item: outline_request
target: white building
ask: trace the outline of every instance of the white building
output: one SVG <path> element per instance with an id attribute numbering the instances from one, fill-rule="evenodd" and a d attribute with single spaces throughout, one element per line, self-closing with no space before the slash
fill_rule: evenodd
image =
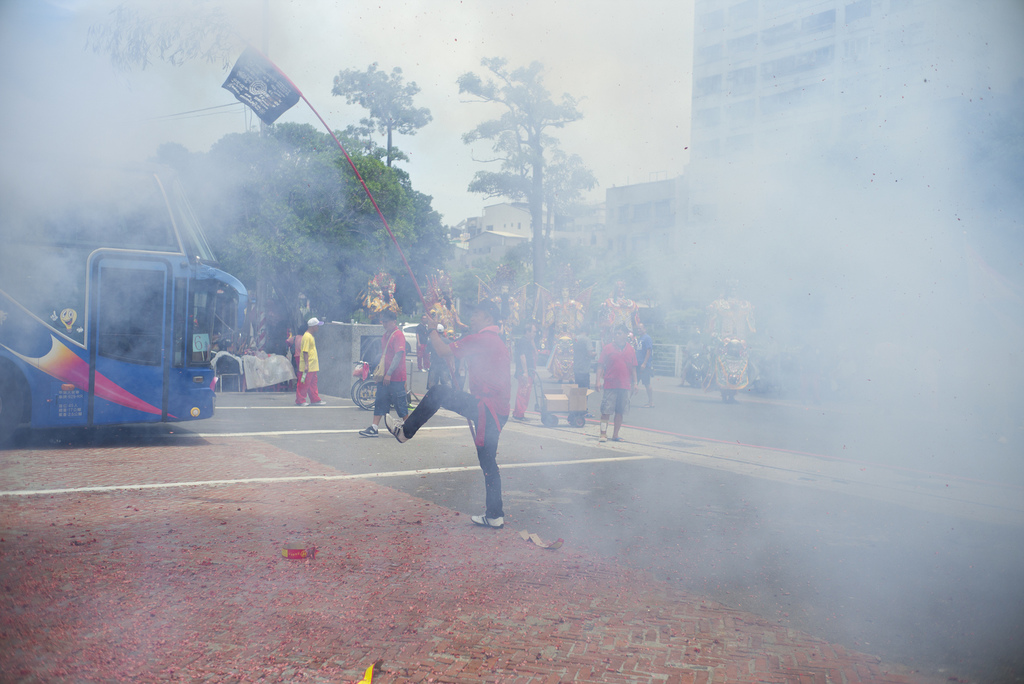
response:
<path id="1" fill-rule="evenodd" d="M 901 117 L 926 122 L 936 115 L 936 104 L 980 95 L 993 80 L 981 55 L 973 54 L 951 59 L 951 51 L 961 50 L 983 11 L 982 5 L 956 0 L 695 0 L 695 16 L 690 179 L 690 215 L 695 222 L 713 221 L 718 213 L 715 190 L 729 183 L 744 160 L 760 155 L 759 161 L 786 163 L 786 150 L 811 143 L 824 150 L 842 144 L 848 149 L 883 132 Z M 972 50 L 985 48 L 976 40 Z"/>

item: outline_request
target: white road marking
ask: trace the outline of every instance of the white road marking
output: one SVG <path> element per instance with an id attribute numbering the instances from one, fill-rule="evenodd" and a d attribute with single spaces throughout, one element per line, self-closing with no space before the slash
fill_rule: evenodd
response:
<path id="1" fill-rule="evenodd" d="M 331 475 L 319 475 L 261 478 L 252 478 L 145 484 L 141 483 L 134 484 L 53 489 L 0 491 L 0 497 L 21 496 L 30 496 L 79 493 L 176 488 L 198 486 L 223 486 L 243 484 L 258 484 L 365 479 L 432 475 L 479 470 L 479 465 L 450 467 L 357 474 Z M 542 467 L 643 460 L 652 460 L 650 456 L 626 456 L 618 457 L 539 462 L 501 464 L 501 469 Z"/>
<path id="2" fill-rule="evenodd" d="M 227 410 L 273 410 L 310 408 L 323 409 L 355 409 L 360 407 L 353 405 L 332 405 L 311 407 L 294 405 L 285 405 L 283 406 L 216 406 L 216 411 Z"/>
<path id="3" fill-rule="evenodd" d="M 262 431 L 229 433 L 198 433 L 176 432 L 175 436 L 188 436 L 208 438 L 223 437 L 273 436 L 320 434 L 341 434 L 358 433 L 362 428 L 354 428 L 350 429 L 324 429 L 302 430 Z M 457 426 L 445 426 L 423 427 L 419 431 L 465 429 L 465 425 Z M 390 436 L 385 430 L 381 436 Z"/>

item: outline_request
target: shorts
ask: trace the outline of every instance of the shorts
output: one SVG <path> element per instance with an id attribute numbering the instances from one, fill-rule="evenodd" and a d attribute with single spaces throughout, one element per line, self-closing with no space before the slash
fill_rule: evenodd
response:
<path id="1" fill-rule="evenodd" d="M 378 382 L 376 392 L 374 411 L 374 416 L 382 416 L 387 414 L 392 406 L 393 406 L 399 417 L 404 418 L 408 415 L 407 400 L 407 396 L 404 379 L 399 381 L 391 381 L 388 385 L 384 385 L 383 382 Z"/>
<path id="2" fill-rule="evenodd" d="M 638 381 L 646 386 L 651 384 L 651 379 L 652 375 L 650 367 L 644 368 L 639 366 L 637 370 Z"/>
<path id="3" fill-rule="evenodd" d="M 629 405 L 629 390 L 625 389 L 606 389 L 604 391 L 601 403 L 600 411 L 602 415 L 624 414 L 628 411 Z"/>

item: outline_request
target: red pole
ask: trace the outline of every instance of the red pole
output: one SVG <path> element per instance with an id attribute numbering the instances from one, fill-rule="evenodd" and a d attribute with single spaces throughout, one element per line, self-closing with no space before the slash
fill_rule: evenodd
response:
<path id="1" fill-rule="evenodd" d="M 388 234 L 392 240 L 412 280 L 414 286 L 426 312 L 428 308 L 423 294 L 402 249 L 393 234 L 387 221 L 368 188 L 364 180 L 345 149 L 328 125 L 303 94 L 299 91 L 300 96 L 321 122 L 344 155 L 349 164 L 377 212 Z"/>
<path id="2" fill-rule="evenodd" d="M 354 173 L 364 189 L 367 196 L 376 210 L 388 234 L 392 240 L 411 278 L 425 312 L 428 308 L 423 294 L 408 262 L 387 221 L 368 188 L 364 180 L 345 149 L 330 127 L 301 91 L 281 69 L 264 55 L 264 59 L 286 80 L 321 122 L 344 155 Z"/>
<path id="3" fill-rule="evenodd" d="M 301 91 L 281 69 L 264 55 L 264 57 L 293 88 L 325 127 L 330 135 L 344 155 L 350 166 L 363 187 L 366 194 L 376 210 L 388 234 L 392 240 L 408 272 L 426 313 L 428 309 L 425 299 L 410 266 L 387 221 L 368 188 L 364 180 L 345 149 L 330 127 Z M 472 421 L 467 418 L 467 422 L 475 443 L 476 433 Z M 449 361 L 449 367 L 455 371 Z"/>

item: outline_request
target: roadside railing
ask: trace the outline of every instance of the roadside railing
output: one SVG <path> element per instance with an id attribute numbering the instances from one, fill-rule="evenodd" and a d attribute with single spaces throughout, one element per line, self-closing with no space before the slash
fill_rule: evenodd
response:
<path id="1" fill-rule="evenodd" d="M 653 347 L 653 374 L 660 376 L 681 377 L 686 358 L 686 347 L 682 345 L 675 345 L 655 344 Z"/>

